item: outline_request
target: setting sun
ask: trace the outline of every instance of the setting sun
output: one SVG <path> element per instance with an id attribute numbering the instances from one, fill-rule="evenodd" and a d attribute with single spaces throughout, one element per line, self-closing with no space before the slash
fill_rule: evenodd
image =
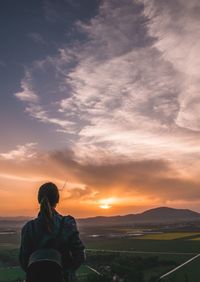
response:
<path id="1" fill-rule="evenodd" d="M 106 204 L 98 206 L 102 209 L 109 209 L 113 206 Z"/>
<path id="2" fill-rule="evenodd" d="M 105 199 L 99 200 L 99 205 L 100 203 L 99 207 L 102 209 L 108 209 L 112 208 L 112 205 L 110 204 L 112 204 L 116 201 L 115 198 L 109 198 Z"/>
<path id="3" fill-rule="evenodd" d="M 199 98 L 200 46 L 199 36 L 200 30 L 200 19 L 196 14 L 199 10 L 199 0 L 156 1 L 152 0 L 100 1 L 88 0 L 86 6 L 84 1 L 55 1 L 51 0 L 33 1 L 3 1 L 1 9 L 7 15 L 12 10 L 13 16 L 1 18 L 5 29 L 0 40 L 6 44 L 0 55 L 0 70 L 5 82 L 0 84 L 1 104 L 4 109 L 1 113 L 0 176 L 0 216 L 33 216 L 38 212 L 37 193 L 39 186 L 50 181 L 57 185 L 61 193 L 59 207 L 62 214 L 68 214 L 80 218 L 84 217 L 120 215 L 136 213 L 154 207 L 169 205 L 170 207 L 200 210 L 199 186 L 200 148 Z M 15 36 L 11 40 L 7 40 L 10 25 Z M 22 18 L 25 20 L 25 29 L 18 28 Z M 52 10 L 54 30 L 52 33 L 52 22 L 48 17 Z M 34 31 L 35 15 L 39 24 Z M 30 19 L 25 15 L 30 11 Z M 69 21 L 62 21 L 67 17 Z"/>

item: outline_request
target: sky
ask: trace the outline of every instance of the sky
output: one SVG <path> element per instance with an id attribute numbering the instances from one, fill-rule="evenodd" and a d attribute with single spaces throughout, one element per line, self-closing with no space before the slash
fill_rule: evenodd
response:
<path id="1" fill-rule="evenodd" d="M 22 215 L 33 216 L 38 212 L 37 193 L 39 186 L 45 182 L 53 182 L 60 188 L 61 200 L 57 209 L 62 213 L 80 217 L 137 213 L 147 209 L 162 206 L 193 209 L 200 212 L 200 181 L 199 177 L 200 157 L 200 55 L 200 2 L 196 0 L 74 0 L 1 0 L 0 5 L 0 128 L 1 132 L 0 155 L 0 216 Z"/>

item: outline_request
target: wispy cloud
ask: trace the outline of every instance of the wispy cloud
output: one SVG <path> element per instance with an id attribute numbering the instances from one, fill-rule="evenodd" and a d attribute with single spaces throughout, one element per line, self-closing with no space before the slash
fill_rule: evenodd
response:
<path id="1" fill-rule="evenodd" d="M 179 109 L 175 122 L 179 126 L 193 130 L 198 131 L 200 130 L 199 123 L 199 115 L 200 101 L 199 88 L 200 84 L 199 80 L 200 60 L 198 55 L 200 48 L 200 43 L 198 39 L 200 36 L 200 24 L 199 26 L 200 19 L 199 17 L 200 5 L 199 1 L 194 0 L 190 1 L 182 1 L 178 0 L 165 2 L 166 1 L 144 1 L 145 5 L 145 14 L 150 18 L 149 27 L 150 34 L 156 37 L 155 47 L 160 50 L 165 60 L 169 62 L 177 72 L 177 76 L 181 77 L 181 90 L 178 95 Z"/>
<path id="2" fill-rule="evenodd" d="M 21 85 L 22 91 L 20 92 L 18 92 L 14 94 L 18 99 L 24 102 L 36 103 L 40 100 L 39 99 L 38 95 L 34 92 L 33 88 L 31 75 L 27 69 L 24 79 L 21 81 Z"/>
<path id="3" fill-rule="evenodd" d="M 68 120 L 65 118 L 59 115 L 59 111 L 57 109 L 56 102 L 48 101 L 48 96 L 54 95 L 54 90 L 46 88 L 44 94 L 40 79 L 38 79 L 38 71 L 44 72 L 46 74 L 45 66 L 49 64 L 48 60 L 52 64 L 51 58 L 46 61 L 39 61 L 34 63 L 32 68 L 26 70 L 26 74 L 24 78 L 21 83 L 22 91 L 14 94 L 18 99 L 26 103 L 25 112 L 29 114 L 33 118 L 45 124 L 55 125 L 57 131 L 61 131 L 67 133 L 71 133 L 73 130 L 73 121 Z"/>
<path id="4" fill-rule="evenodd" d="M 83 4 L 81 0 L 75 0 L 77 1 L 69 0 L 62 0 L 58 1 L 50 0 L 43 0 L 43 4 L 44 12 L 46 20 L 51 22 L 53 23 L 62 21 L 69 24 L 72 21 L 76 19 L 79 15 L 80 14 L 81 16 L 81 11 L 83 14 L 83 10 L 88 8 L 88 2 Z M 90 5 L 92 5 L 96 0 L 92 0 Z"/>
<path id="5" fill-rule="evenodd" d="M 55 56 L 45 58 L 43 61 L 37 62 L 30 68 L 31 78 L 28 82 L 38 99 L 37 104 L 29 103 L 26 108 L 26 112 L 39 121 L 57 126 L 57 131 L 69 133 L 68 138 L 73 138 L 73 147 L 80 159 L 96 153 L 100 161 L 106 156 L 137 159 L 142 158 L 175 158 L 199 151 L 198 138 L 198 94 L 199 80 L 198 82 L 199 64 L 196 54 L 199 49 L 197 40 L 199 33 L 199 19 L 195 14 L 199 4 L 194 0 L 189 4 L 184 1 L 165 2 L 153 1 L 114 1 L 110 0 L 101 2 L 98 14 L 86 24 L 79 21 L 75 26 L 85 37 L 85 41 L 76 42 L 69 47 L 64 45 Z M 22 92 L 15 95 L 19 98 L 25 96 Z M 191 30 L 193 30 L 193 39 L 191 39 Z"/>
<path id="6" fill-rule="evenodd" d="M 36 148 L 37 143 L 28 143 L 24 145 L 18 145 L 17 148 L 6 153 L 0 153 L 0 158 L 4 160 L 9 160 L 22 161 L 30 159 L 34 159 L 32 158 L 36 157 L 35 146 Z"/>
<path id="7" fill-rule="evenodd" d="M 67 188 L 62 191 L 65 206 L 76 209 L 78 200 L 80 213 L 84 212 L 88 203 L 88 214 L 98 213 L 98 205 L 106 198 L 122 199 L 118 209 L 113 208 L 112 213 L 133 212 L 133 206 L 142 205 L 152 206 L 170 204 L 191 207 L 200 205 L 199 190 L 200 125 L 199 114 L 200 105 L 199 88 L 200 84 L 199 79 L 200 65 L 199 56 L 200 20 L 199 16 L 200 6 L 199 1 L 176 0 L 172 1 L 158 0 L 109 0 L 100 2 L 98 13 L 86 22 L 78 20 L 74 23 L 75 37 L 71 36 L 70 41 L 59 46 L 56 54 L 48 56 L 27 66 L 24 78 L 21 82 L 21 91 L 15 94 L 16 98 L 23 102 L 25 112 L 29 117 L 46 126 L 52 126 L 52 130 L 63 133 L 62 137 L 66 142 L 67 149 L 38 154 L 33 144 L 26 144 L 8 152 L 0 153 L 0 165 L 3 182 L 6 178 L 19 179 L 37 179 L 37 186 L 44 181 L 54 181 L 61 187 L 67 177 Z M 44 7 L 47 20 L 54 24 L 66 18 L 66 6 L 72 9 L 79 9 L 72 0 L 56 2 L 51 0 L 44 0 Z"/>
<path id="8" fill-rule="evenodd" d="M 33 33 L 29 33 L 28 36 L 32 41 L 39 44 L 46 45 L 47 43 L 44 39 L 40 33 L 36 32 L 31 32 Z"/>
<path id="9" fill-rule="evenodd" d="M 67 120 L 60 119 L 55 117 L 49 117 L 48 111 L 46 111 L 39 105 L 30 105 L 26 108 L 26 112 L 30 114 L 30 116 L 46 124 L 52 124 L 57 126 L 58 127 L 57 131 L 62 131 L 66 133 L 70 133 L 72 132 L 73 122 L 71 122 Z"/>

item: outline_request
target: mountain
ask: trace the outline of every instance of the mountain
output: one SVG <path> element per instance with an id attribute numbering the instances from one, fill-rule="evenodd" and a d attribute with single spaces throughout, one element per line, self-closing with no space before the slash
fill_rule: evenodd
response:
<path id="1" fill-rule="evenodd" d="M 119 215 L 115 216 L 105 217 L 107 216 L 101 216 L 86 218 L 77 219 L 79 225 L 117 225 L 131 225 L 141 223 L 149 223 L 153 224 L 158 223 L 174 223 L 185 222 L 200 221 L 200 213 L 187 209 L 178 209 L 166 207 L 161 207 L 157 208 L 151 209 L 138 214 L 130 214 L 122 216 Z M 17 216 L 19 217 L 0 217 L 0 223 L 6 223 L 15 222 L 22 223 L 27 221 L 31 219 L 30 217 Z"/>
<path id="2" fill-rule="evenodd" d="M 169 223 L 184 222 L 188 222 L 200 220 L 200 213 L 198 213 L 188 209 L 177 209 L 166 207 L 158 207 L 160 208 L 156 208 L 145 211 L 142 213 L 136 214 L 132 214 L 121 216 L 114 216 L 108 217 L 102 216 L 94 217 L 90 218 L 78 219 L 78 223 L 81 225 L 121 225 L 133 224 L 144 223 Z"/>
<path id="3" fill-rule="evenodd" d="M 0 221 L 27 221 L 33 218 L 30 217 L 22 216 L 5 217 L 1 217 L 0 215 Z"/>

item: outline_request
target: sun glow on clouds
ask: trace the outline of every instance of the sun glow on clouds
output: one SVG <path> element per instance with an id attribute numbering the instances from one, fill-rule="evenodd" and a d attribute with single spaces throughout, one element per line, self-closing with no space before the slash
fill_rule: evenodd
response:
<path id="1" fill-rule="evenodd" d="M 86 23 L 77 22 L 76 27 L 86 40 L 62 45 L 56 55 L 49 56 L 27 68 L 24 78 L 21 82 L 21 91 L 14 96 L 25 104 L 25 113 L 43 124 L 45 131 L 45 125 L 52 125 L 56 134 L 64 134 L 62 138 L 66 141 L 67 149 L 37 155 L 34 143 L 22 145 L 8 152 L 0 153 L 0 159 L 3 168 L 6 162 L 12 163 L 11 172 L 2 171 L 4 178 L 13 173 L 14 177 L 24 178 L 25 168 L 17 167 L 16 163 L 25 161 L 32 176 L 50 180 L 53 175 L 60 184 L 66 179 L 66 173 L 72 180 L 65 195 L 65 200 L 74 204 L 78 201 L 81 205 L 88 204 L 93 211 L 100 208 L 114 211 L 116 207 L 147 205 L 176 201 L 194 201 L 195 197 L 199 197 L 199 184 L 197 168 L 199 167 L 200 146 L 199 107 L 200 103 L 199 88 L 200 84 L 198 76 L 200 70 L 199 53 L 200 19 L 197 12 L 200 8 L 199 1 L 176 0 L 172 1 L 144 0 L 134 1 L 130 0 L 116 1 L 101 1 L 98 14 Z M 40 159 L 47 162 L 46 166 L 41 167 Z"/>
<path id="2" fill-rule="evenodd" d="M 109 209 L 113 206 L 107 204 L 104 204 L 99 206 L 101 209 Z"/>
<path id="3" fill-rule="evenodd" d="M 14 193 L 20 202 L 21 195 L 25 193 L 27 196 L 26 210 L 26 214 L 33 214 L 37 204 L 33 207 L 31 203 L 36 198 L 37 190 L 42 183 L 49 181 L 55 182 L 60 189 L 61 199 L 59 206 L 64 213 L 70 212 L 79 217 L 103 214 L 112 215 L 136 212 L 145 208 L 162 205 L 169 203 L 174 206 L 181 203 L 185 208 L 189 205 L 200 203 L 199 190 L 200 185 L 197 170 L 195 175 L 192 164 L 187 169 L 187 175 L 180 173 L 172 162 L 168 162 L 159 160 L 147 160 L 116 163 L 83 163 L 76 160 L 71 152 L 58 151 L 53 153 L 39 153 L 36 151 L 32 158 L 26 158 L 23 154 L 23 158 L 19 161 L 17 156 L 11 159 L 0 158 L 0 168 L 1 172 L 0 179 L 1 194 L 4 199 Z M 20 193 L 16 193 L 17 187 L 20 187 Z M 4 207 L 0 208 L 3 214 L 5 211 Z M 64 187 L 64 184 L 67 178 L 67 182 Z M 30 193 L 30 186 L 33 191 Z M 10 193 L 3 193 L 4 190 Z M 15 208 L 13 206 L 12 214 Z"/>

